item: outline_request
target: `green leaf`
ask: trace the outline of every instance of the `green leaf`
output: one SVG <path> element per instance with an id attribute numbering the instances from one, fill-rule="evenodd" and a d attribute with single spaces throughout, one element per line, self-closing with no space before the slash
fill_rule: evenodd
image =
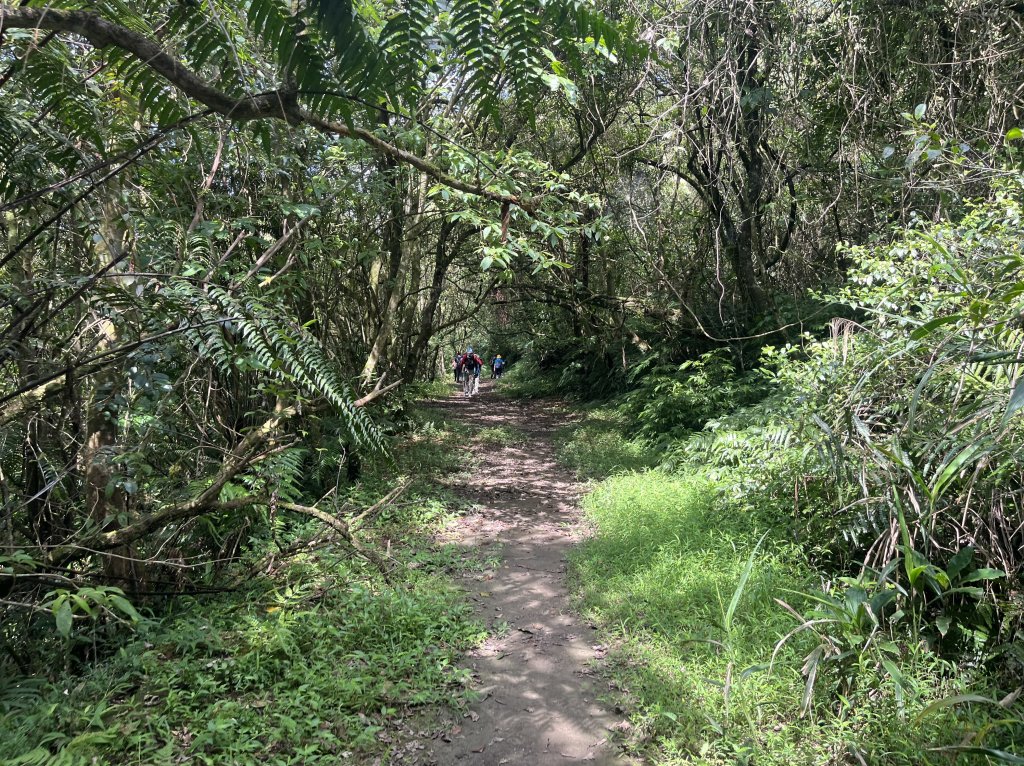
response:
<path id="1" fill-rule="evenodd" d="M 96 617 L 96 611 L 92 604 L 85 597 L 79 593 L 71 593 L 70 597 L 82 612 L 90 617 Z M 92 597 L 96 597 L 94 592 Z"/>
<path id="2" fill-rule="evenodd" d="M 285 203 L 281 205 L 282 213 L 289 214 L 293 213 L 301 220 L 313 216 L 318 216 L 321 212 L 320 207 L 304 203 Z"/>
<path id="3" fill-rule="evenodd" d="M 1019 127 L 1014 127 L 1009 130 L 1006 135 L 1006 140 L 1007 142 L 1024 139 L 1024 131 Z"/>
<path id="4" fill-rule="evenodd" d="M 916 120 L 921 120 L 925 116 L 926 108 L 926 104 L 922 103 L 917 105 L 914 112 L 914 116 Z"/>
<path id="5" fill-rule="evenodd" d="M 1011 393 L 1008 405 L 1003 417 L 1004 422 L 1009 420 L 1017 412 L 1024 406 L 1024 377 L 1020 377 L 1015 385 Z"/>
<path id="6" fill-rule="evenodd" d="M 905 678 L 899 668 L 890 659 L 882 658 L 881 663 L 895 683 L 901 690 L 906 691 L 907 689 L 907 683 Z"/>
<path id="7" fill-rule="evenodd" d="M 939 498 L 946 487 L 961 470 L 983 450 L 983 446 L 976 443 L 967 446 L 940 470 L 931 490 L 931 494 L 933 502 Z"/>
<path id="8" fill-rule="evenodd" d="M 992 568 L 980 568 L 973 571 L 963 578 L 962 582 L 966 583 L 971 582 L 999 579 L 1005 577 L 1005 572 Z"/>
<path id="9" fill-rule="evenodd" d="M 723 623 L 727 633 L 731 632 L 732 622 L 735 613 L 741 599 L 742 595 L 755 563 L 755 557 L 761 545 L 767 536 L 767 531 L 761 537 L 750 554 L 747 561 L 724 617 Z"/>
<path id="10" fill-rule="evenodd" d="M 968 545 L 958 551 L 950 560 L 946 568 L 951 581 L 957 581 L 960 575 L 970 564 L 973 560 L 974 556 L 974 550 L 973 546 Z"/>
<path id="11" fill-rule="evenodd" d="M 926 564 L 927 565 L 921 565 L 909 567 L 907 570 L 907 574 L 908 580 L 911 586 L 915 586 L 921 574 L 928 570 L 931 566 Z"/>
<path id="12" fill-rule="evenodd" d="M 60 635 L 66 638 L 70 636 L 73 620 L 72 608 L 70 602 L 66 599 L 62 599 L 59 604 L 56 610 L 55 617 L 56 627 Z"/>
<path id="13" fill-rule="evenodd" d="M 945 599 L 952 595 L 959 594 L 967 595 L 976 600 L 981 600 L 984 596 L 984 592 L 982 588 L 975 586 L 969 586 L 965 587 L 958 587 L 949 589 L 942 594 Z"/>
<path id="14" fill-rule="evenodd" d="M 889 604 L 896 598 L 896 593 L 892 590 L 882 590 L 872 596 L 869 603 L 869 607 L 872 614 L 877 622 L 885 608 Z"/>
<path id="15" fill-rule="evenodd" d="M 113 594 L 109 596 L 110 603 L 133 622 L 137 622 L 141 620 L 141 616 L 130 602 L 125 597 Z"/>
<path id="16" fill-rule="evenodd" d="M 941 326 L 957 322 L 963 318 L 960 314 L 954 314 L 933 319 L 925 323 L 911 333 L 911 338 L 915 340 L 919 340 L 930 334 L 933 330 Z"/>
<path id="17" fill-rule="evenodd" d="M 989 704 L 998 704 L 995 700 L 974 694 L 962 694 L 943 698 L 933 702 L 920 711 L 915 718 L 915 722 L 919 722 L 935 711 L 967 702 L 975 702 Z"/>
<path id="18" fill-rule="evenodd" d="M 739 679 L 744 680 L 754 674 L 771 668 L 771 663 L 761 663 L 749 667 L 740 672 Z"/>
<path id="19" fill-rule="evenodd" d="M 931 748 L 935 752 L 952 752 L 984 755 L 1001 762 L 1017 766 L 1024 765 L 1024 757 L 1002 750 L 991 748 L 972 746 L 962 746 L 958 745 L 935 748 Z"/>

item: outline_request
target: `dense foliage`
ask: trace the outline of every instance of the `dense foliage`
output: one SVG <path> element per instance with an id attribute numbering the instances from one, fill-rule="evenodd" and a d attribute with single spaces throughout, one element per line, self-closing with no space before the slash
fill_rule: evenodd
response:
<path id="1" fill-rule="evenodd" d="M 422 384 L 448 377 L 453 354 L 468 345 L 511 362 L 506 391 L 604 401 L 608 406 L 562 440 L 564 457 L 582 471 L 618 477 L 590 501 L 599 536 L 577 562 L 581 593 L 597 617 L 622 624 L 626 649 L 641 654 L 636 745 L 667 759 L 900 763 L 923 749 L 936 761 L 1003 757 L 1020 739 L 1022 524 L 1021 240 L 1024 6 L 1008 0 L 700 0 L 652 4 L 579 0 L 283 0 L 0 1 L 0 679 L 4 758 L 161 758 L 246 759 L 215 696 L 229 687 L 246 706 L 309 683 L 342 714 L 325 727 L 284 712 L 266 751 L 284 761 L 387 749 L 375 735 L 401 705 L 440 701 L 453 685 L 447 666 L 477 633 L 441 580 L 407 565 L 435 555 L 414 510 L 443 503 L 408 478 L 401 445 L 442 444 L 409 409 Z M 664 685 L 696 642 L 715 651 L 695 665 L 723 694 L 690 677 Z M 730 707 L 735 678 L 746 682 L 743 734 Z M 350 670 L 330 689 L 316 669 L 343 665 Z M 898 737 L 885 730 L 885 715 L 913 722 Z M 666 699 L 686 693 L 701 701 L 688 713 Z M 814 732 L 785 727 L 816 715 Z"/>
<path id="2" fill-rule="evenodd" d="M 397 386 L 438 373 L 446 333 L 475 311 L 497 279 L 477 280 L 478 262 L 552 261 L 540 244 L 572 236 L 588 197 L 567 187 L 557 169 L 507 141 L 516 121 L 536 119 L 535 96 L 573 86 L 567 75 L 615 66 L 611 45 L 626 59 L 642 55 L 642 47 L 594 8 L 570 4 L 465 4 L 444 13 L 431 2 L 358 8 L 344 1 L 297 6 L 257 0 L 240 4 L 22 4 L 0 6 L 3 39 L 2 190 L 3 386 L 0 390 L 4 657 L 26 670 L 42 658 L 47 631 L 67 639 L 94 621 L 138 620 L 130 600 L 207 587 L 274 527 L 312 516 L 331 526 L 343 544 L 390 576 L 388 562 L 356 540 L 349 520 L 363 509 L 339 505 L 341 520 L 316 507 L 359 476 L 360 462 L 386 451 L 401 403 L 377 407 Z M 492 77 L 504 82 L 499 100 L 490 88 Z M 475 280 L 453 292 L 468 270 Z"/>
<path id="3" fill-rule="evenodd" d="M 657 742 L 666 755 L 698 752 L 711 762 L 726 761 L 737 742 L 725 729 L 756 725 L 745 755 L 760 762 L 841 762 L 847 751 L 869 762 L 921 763 L 921 745 L 928 744 L 927 763 L 984 755 L 1010 763 L 1024 731 L 1016 690 L 1024 671 L 1020 590 L 1024 519 L 1020 498 L 1020 272 L 1023 194 L 1014 180 L 992 202 L 973 207 L 956 222 L 915 225 L 888 246 L 850 248 L 851 282 L 832 299 L 846 304 L 859 318 L 832 321 L 830 333 L 764 351 L 763 366 L 745 379 L 706 360 L 683 366 L 666 382 L 632 391 L 617 405 L 635 435 L 632 449 L 644 449 L 668 471 L 632 474 L 608 481 L 589 501 L 599 534 L 583 551 L 577 567 L 586 605 L 623 635 L 623 675 L 643 713 L 636 739 Z M 715 413 L 693 426 L 663 417 L 682 400 L 695 417 L 707 400 L 709 373 L 725 378 L 713 388 Z M 608 472 L 600 454 L 573 456 L 580 469 Z M 621 424 L 601 415 L 605 433 L 621 433 Z M 695 708 L 674 700 L 701 700 Z M 640 390 L 646 406 L 635 410 Z M 791 723 L 813 713 L 806 725 Z M 743 401 L 761 391 L 760 402 Z"/>

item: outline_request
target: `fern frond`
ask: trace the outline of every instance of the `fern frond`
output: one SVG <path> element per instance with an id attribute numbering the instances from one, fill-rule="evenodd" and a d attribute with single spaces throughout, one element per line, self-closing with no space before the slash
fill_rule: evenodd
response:
<path id="1" fill-rule="evenodd" d="M 335 58 L 332 63 L 335 78 L 349 94 L 358 97 L 366 97 L 378 88 L 385 61 L 379 46 L 370 38 L 351 0 L 310 0 L 309 7 L 317 24 L 334 48 Z"/>
<path id="2" fill-rule="evenodd" d="M 542 53 L 544 46 L 542 22 L 543 8 L 537 0 L 502 0 L 499 17 L 502 52 L 507 69 L 515 86 L 518 99 L 522 103 L 538 85 L 544 67 Z"/>
<path id="3" fill-rule="evenodd" d="M 247 296 L 243 299 L 218 286 L 209 286 L 205 290 L 182 280 L 174 284 L 173 294 L 182 307 L 190 306 L 202 321 L 186 335 L 200 353 L 225 371 L 233 371 L 237 354 L 233 345 L 238 344 L 258 363 L 261 374 L 302 391 L 309 396 L 322 397 L 343 422 L 352 443 L 362 449 L 380 452 L 384 447 L 384 437 L 365 411 L 355 406 L 351 389 L 339 376 L 315 337 L 303 327 L 286 323 L 289 312 L 285 307 L 265 303 L 259 298 Z"/>
<path id="4" fill-rule="evenodd" d="M 436 23 L 439 11 L 435 0 L 404 0 L 387 20 L 377 40 L 379 46 L 387 57 L 389 84 L 399 93 L 408 90 L 413 97 L 419 92 L 425 66 L 430 57 L 431 46 L 436 44 Z"/>
<path id="5" fill-rule="evenodd" d="M 93 96 L 82 81 L 81 76 L 72 65 L 72 56 L 67 46 L 54 40 L 51 45 L 36 51 L 23 63 L 21 72 L 36 99 L 43 105 L 43 109 L 59 121 L 70 137 L 88 142 L 102 153 L 104 149 L 104 140 L 99 128 L 104 123 L 95 107 Z"/>
<path id="6" fill-rule="evenodd" d="M 501 64 L 497 31 L 499 9 L 493 0 L 459 0 L 451 14 L 451 31 L 455 41 L 458 54 L 462 56 L 469 70 L 468 87 L 468 97 L 480 104 L 483 111 L 494 115 L 500 86 Z"/>

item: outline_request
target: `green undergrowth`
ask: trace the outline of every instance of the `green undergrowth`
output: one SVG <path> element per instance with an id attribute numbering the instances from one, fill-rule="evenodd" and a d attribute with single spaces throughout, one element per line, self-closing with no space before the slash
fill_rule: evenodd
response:
<path id="1" fill-rule="evenodd" d="M 451 584 L 451 574 L 473 565 L 461 552 L 434 544 L 428 534 L 448 517 L 456 505 L 438 480 L 465 467 L 459 455 L 448 447 L 452 436 L 430 411 L 413 411 L 410 434 L 396 448 L 394 460 L 366 465 L 361 480 L 344 488 L 339 499 L 353 509 L 373 505 L 404 479 L 410 486 L 360 536 L 360 542 L 391 558 L 395 571 L 390 584 L 369 564 L 333 542 L 289 557 L 282 553 L 298 542 L 322 536 L 324 528 L 312 519 L 273 528 L 273 539 L 249 552 L 224 584 L 228 592 L 175 598 L 137 628 L 135 637 L 89 667 L 73 664 L 73 646 L 51 675 L 5 680 L 0 685 L 0 764 L 105 764 L 109 763 L 280 764 L 338 763 L 340 759 L 386 759 L 408 731 L 404 721 L 433 705 L 463 705 L 470 698 L 465 673 L 454 666 L 457 658 L 485 635 Z"/>
<path id="2" fill-rule="evenodd" d="M 525 443 L 527 439 L 525 434 L 522 430 L 511 426 L 503 425 L 499 426 L 488 427 L 481 429 L 477 432 L 477 438 L 486 443 L 499 446 L 512 446 Z"/>
<path id="3" fill-rule="evenodd" d="M 601 479 L 616 473 L 653 467 L 656 463 L 656 456 L 649 443 L 639 438 L 629 439 L 622 436 L 627 427 L 627 419 L 621 412 L 611 406 L 589 408 L 580 422 L 561 429 L 556 436 L 556 444 L 560 460 L 571 468 L 582 478 Z"/>
<path id="4" fill-rule="evenodd" d="M 404 389 L 407 399 L 414 401 L 420 401 L 432 399 L 443 399 L 450 395 L 452 391 L 452 384 L 450 378 L 444 378 L 431 381 L 422 381 L 411 384 Z"/>
<path id="5" fill-rule="evenodd" d="M 585 616 L 596 623 L 611 648 L 604 668 L 615 702 L 629 710 L 631 725 L 624 744 L 655 763 L 774 766 L 865 763 L 886 765 L 990 763 L 982 751 L 958 750 L 973 732 L 1000 730 L 1008 713 L 984 701 L 984 677 L 978 669 L 954 668 L 921 646 L 867 648 L 844 666 L 838 653 L 831 657 L 848 675 L 834 674 L 822 659 L 817 679 L 806 674 L 819 642 L 813 630 L 796 630 L 804 620 L 794 616 L 814 607 L 809 594 L 820 593 L 822 578 L 785 525 L 775 524 L 742 489 L 743 470 L 710 472 L 693 465 L 667 470 L 622 471 L 625 462 L 594 459 L 595 430 L 613 443 L 615 418 L 598 411 L 564 435 L 561 453 L 575 469 L 591 476 L 607 475 L 583 501 L 594 535 L 574 553 L 571 570 L 574 588 Z M 834 635 L 841 635 L 841 613 L 821 618 Z M 617 450 L 631 453 L 639 444 L 620 435 Z M 1006 747 L 1007 735 L 995 735 L 990 753 Z"/>
<path id="6" fill-rule="evenodd" d="M 544 398 L 554 396 L 559 393 L 557 377 L 553 373 L 542 371 L 532 360 L 523 360 L 510 368 L 502 377 L 498 383 L 498 388 L 502 393 L 515 398 L 528 399 Z"/>

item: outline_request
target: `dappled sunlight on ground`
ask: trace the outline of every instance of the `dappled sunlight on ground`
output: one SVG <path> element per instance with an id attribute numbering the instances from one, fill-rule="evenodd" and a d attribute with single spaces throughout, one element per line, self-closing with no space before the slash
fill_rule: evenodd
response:
<path id="1" fill-rule="evenodd" d="M 477 429 L 512 427 L 523 439 L 502 445 L 467 441 L 479 463 L 470 477 L 453 488 L 474 506 L 445 532 L 447 541 L 464 547 L 475 555 L 501 559 L 495 570 L 467 577 L 463 584 L 481 619 L 492 627 L 492 637 L 468 656 L 464 665 L 472 670 L 481 699 L 425 751 L 420 764 L 564 764 L 579 761 L 608 764 L 629 763 L 610 740 L 621 719 L 595 699 L 605 691 L 590 664 L 604 657 L 605 648 L 598 645 L 594 631 L 571 612 L 565 580 L 566 558 L 579 534 L 581 486 L 556 461 L 551 436 L 571 417 L 552 404 L 504 400 L 486 380 L 479 395 L 465 400 L 460 393 L 428 404 L 446 419 L 469 423 Z"/>

